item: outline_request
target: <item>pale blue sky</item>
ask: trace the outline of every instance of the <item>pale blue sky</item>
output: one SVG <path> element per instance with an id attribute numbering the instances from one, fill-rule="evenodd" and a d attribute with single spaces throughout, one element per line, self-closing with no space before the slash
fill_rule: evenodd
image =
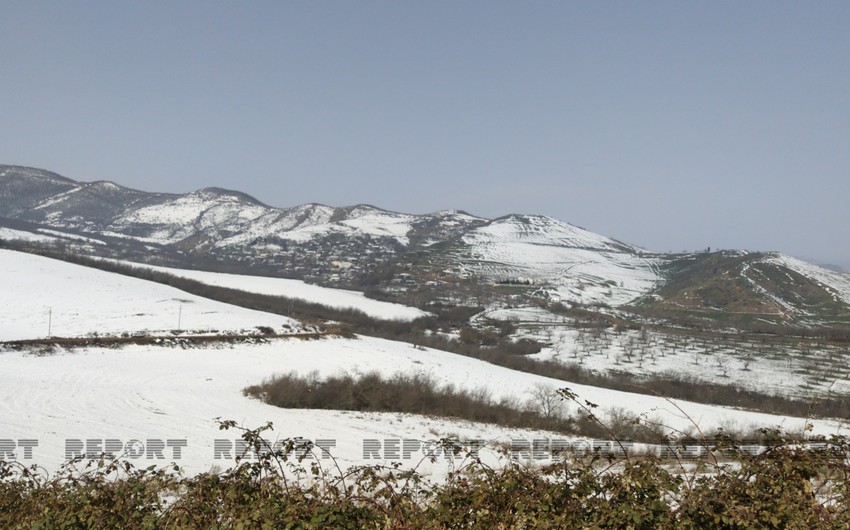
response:
<path id="1" fill-rule="evenodd" d="M 850 263 L 850 2 L 631 2 L 362 1 L 348 2 L 6 1 L 0 7 L 0 106 L 0 162 L 43 167 L 78 180 L 106 179 L 145 190 L 184 192 L 211 185 L 239 189 L 277 207 L 316 201 L 336 206 L 363 203 L 414 214 L 455 207 L 489 218 L 514 212 L 547 214 L 656 251 L 712 247 L 780 250 L 821 261 Z"/>

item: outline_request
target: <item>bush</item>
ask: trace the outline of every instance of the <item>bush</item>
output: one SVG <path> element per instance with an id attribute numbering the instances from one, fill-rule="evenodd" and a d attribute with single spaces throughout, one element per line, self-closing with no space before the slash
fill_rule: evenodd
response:
<path id="1" fill-rule="evenodd" d="M 494 402 L 486 392 L 445 387 L 441 387 L 432 377 L 420 374 L 411 375 L 397 374 L 386 379 L 374 371 L 356 378 L 349 375 L 334 376 L 320 381 L 316 372 L 302 378 L 295 373 L 279 375 L 244 390 L 245 394 L 273 405 L 285 408 L 348 410 L 371 412 L 398 412 L 456 418 L 511 427 L 541 429 L 564 433 L 577 433 L 580 427 L 568 418 L 537 407 L 526 407 L 514 402 Z M 592 434 L 600 434 L 597 429 Z"/>
<path id="2" fill-rule="evenodd" d="M 79 471 L 70 466 L 51 478 L 18 464 L 0 461 L 0 527 L 9 529 L 58 528 L 91 529 L 136 528 L 226 529 L 247 528 L 454 529 L 533 528 L 550 529 L 579 528 L 682 529 L 696 530 L 754 528 L 844 530 L 850 523 L 849 445 L 845 438 L 832 438 L 826 450 L 806 450 L 782 440 L 757 457 L 740 453 L 734 465 L 697 465 L 690 470 L 671 471 L 655 458 L 622 461 L 593 458 L 565 461 L 539 470 L 515 464 L 494 470 L 472 458 L 440 483 L 429 483 L 416 469 L 401 470 L 394 466 L 360 466 L 337 472 L 321 469 L 316 461 L 307 467 L 303 456 L 297 456 L 295 441 L 287 440 L 278 451 L 267 451 L 261 435 L 271 424 L 255 430 L 243 429 L 242 439 L 261 456 L 220 473 L 205 473 L 189 478 L 174 469 L 134 469 L 131 463 L 101 460 L 91 469 Z M 235 428 L 235 422 L 223 421 L 222 429 Z"/>

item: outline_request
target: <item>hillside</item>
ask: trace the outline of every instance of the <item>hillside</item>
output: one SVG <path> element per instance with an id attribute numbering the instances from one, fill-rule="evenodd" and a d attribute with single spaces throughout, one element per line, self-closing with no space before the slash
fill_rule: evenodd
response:
<path id="1" fill-rule="evenodd" d="M 3 341 L 55 337 L 101 336 L 127 334 L 169 334 L 173 331 L 202 333 L 237 332 L 241 330 L 255 331 L 258 326 L 267 326 L 279 331 L 295 332 L 302 329 L 300 323 L 289 318 L 208 300 L 167 286 L 30 254 L 0 250 L 0 289 L 6 302 L 0 306 L 0 337 Z"/>
<path id="2" fill-rule="evenodd" d="M 274 419 L 274 435 L 340 440 L 337 453 L 343 464 L 363 463 L 361 441 L 371 437 L 424 439 L 452 435 L 486 437 L 494 446 L 488 458 L 498 462 L 498 448 L 512 440 L 565 435 L 471 423 L 455 419 L 354 411 L 281 409 L 243 396 L 241 390 L 277 374 L 293 372 L 312 381 L 338 374 L 357 376 L 367 373 L 422 375 L 497 403 L 535 410 L 564 385 L 598 406 L 599 417 L 630 425 L 659 422 L 676 432 L 721 428 L 742 432 L 758 426 L 804 432 L 814 398 L 821 418 L 837 418 L 850 392 L 850 373 L 846 370 L 850 300 L 850 277 L 778 253 L 739 251 L 687 254 L 658 254 L 543 215 L 510 215 L 490 220 L 451 210 L 415 216 L 362 205 L 336 208 L 315 204 L 278 209 L 237 191 L 209 188 L 183 195 L 148 193 L 106 182 L 78 183 L 46 171 L 2 166 L 0 182 L 0 289 L 11 303 L 0 317 L 4 381 L 6 408 L 0 413 L 11 437 L 38 436 L 51 467 L 62 462 L 61 442 L 66 437 L 175 437 L 192 441 L 181 464 L 196 472 L 208 469 L 217 429 L 212 417 L 237 417 L 253 426 Z M 212 343 L 85 343 L 47 348 L 48 357 L 34 357 L 8 341 L 47 337 L 175 337 L 188 332 L 224 340 Z M 125 276 L 13 250 L 25 250 L 99 266 L 118 263 Z M 281 315 L 293 315 L 293 300 L 324 304 L 301 322 Z M 842 432 L 839 422 L 820 418 L 811 425 L 818 434 Z M 323 329 L 306 340 L 265 336 L 269 327 L 276 336 Z M 234 344 L 226 337 L 243 333 L 263 336 Z M 160 274 L 156 283 L 144 280 L 145 272 Z M 361 310 L 360 316 L 346 315 L 348 307 Z M 58 424 L 54 410 L 68 412 Z M 429 469 L 444 474 L 444 464 Z"/>
<path id="3" fill-rule="evenodd" d="M 511 215 L 470 230 L 448 252 L 449 261 L 455 263 L 460 276 L 483 278 L 492 282 L 510 284 L 527 284 L 541 287 L 548 296 L 581 303 L 606 303 L 612 305 L 621 305 L 653 289 L 662 279 L 657 271 L 659 260 L 638 248 L 593 233 L 548 217 Z"/>
<path id="4" fill-rule="evenodd" d="M 770 252 L 725 251 L 672 257 L 663 263 L 662 273 L 667 278 L 656 291 L 635 302 L 638 307 L 651 309 L 658 314 L 677 314 L 728 325 L 757 324 L 846 327 L 850 321 L 850 276 L 813 265 L 780 253 Z"/>
<path id="5" fill-rule="evenodd" d="M 500 306 L 547 302 L 615 307 L 648 317 L 747 327 L 755 324 L 846 327 L 850 313 L 850 277 L 777 253 L 731 251 L 697 254 L 658 254 L 543 215 L 510 215 L 489 221 L 457 210 L 420 215 L 398 213 L 366 205 L 332 207 L 313 203 L 279 209 L 238 191 L 208 188 L 181 195 L 145 192 L 102 181 L 83 184 L 44 170 L 0 165 L 0 238 L 47 242 L 53 241 L 76 247 L 81 253 L 187 269 L 298 279 L 327 286 L 365 291 L 367 295 L 423 308 L 430 305 Z"/>
<path id="6" fill-rule="evenodd" d="M 216 442 L 239 436 L 220 432 L 214 417 L 236 418 L 241 425 L 258 426 L 270 420 L 276 425 L 271 439 L 297 437 L 334 442 L 333 453 L 341 466 L 376 462 L 363 456 L 364 439 L 434 440 L 449 436 L 486 441 L 485 461 L 494 465 L 504 460 L 497 450 L 512 441 L 558 437 L 573 444 L 588 440 L 564 434 L 473 423 L 456 419 L 397 413 L 369 413 L 353 411 L 281 409 L 244 396 L 241 390 L 276 374 L 292 372 L 315 380 L 341 374 L 356 376 L 367 373 L 424 375 L 439 384 L 467 390 L 494 403 L 510 403 L 518 407 L 538 407 L 541 393 L 568 385 L 577 395 L 598 405 L 600 417 L 647 416 L 677 431 L 699 428 L 768 426 L 801 433 L 809 420 L 726 408 L 606 389 L 523 372 L 462 355 L 373 337 L 341 338 L 327 335 L 317 340 L 278 337 L 258 342 L 181 345 L 167 342 L 110 346 L 94 344 L 49 352 L 22 351 L 0 343 L 0 418 L 7 439 L 35 439 L 39 442 L 30 461 L 54 470 L 65 460 L 68 440 L 116 440 L 122 444 L 135 440 L 181 440 L 186 442 L 177 463 L 193 474 L 232 464 L 232 457 L 216 458 Z M 246 310 L 197 297 L 163 285 L 23 253 L 0 251 L 1 290 L 18 303 L 0 318 L 3 339 L 45 336 L 45 307 L 52 308 L 58 335 L 139 333 L 173 335 L 175 309 L 182 303 L 187 321 L 220 328 L 195 330 L 223 336 L 244 327 L 263 325 L 302 329 L 298 322 L 276 315 Z M 439 460 L 422 465 L 419 470 L 442 477 L 452 464 Z M 812 421 L 814 433 L 839 432 L 841 425 L 831 420 Z M 148 455 L 140 458 L 144 464 L 167 464 L 173 454 L 167 449 L 168 459 Z M 416 466 L 424 455 L 415 454 L 402 463 Z M 684 418 L 674 407 L 674 403 L 692 415 Z M 391 462 L 388 456 L 376 463 Z"/>

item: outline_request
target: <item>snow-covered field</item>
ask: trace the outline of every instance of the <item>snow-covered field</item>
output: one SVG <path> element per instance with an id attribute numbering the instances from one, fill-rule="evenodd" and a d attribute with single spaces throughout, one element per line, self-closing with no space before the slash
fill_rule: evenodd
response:
<path id="1" fill-rule="evenodd" d="M 653 331 L 590 329 L 577 328 L 573 320 L 538 307 L 514 307 L 488 310 L 474 317 L 473 324 L 485 326 L 489 319 L 512 322 L 517 328 L 515 337 L 537 340 L 547 346 L 530 358 L 573 365 L 602 374 L 627 373 L 637 376 L 658 376 L 735 386 L 755 392 L 799 398 L 805 400 L 828 394 L 850 394 L 850 373 L 847 369 L 850 353 L 842 346 L 823 341 L 793 341 L 779 342 L 762 339 L 745 339 L 721 335 L 699 338 Z"/>
<path id="2" fill-rule="evenodd" d="M 252 329 L 258 326 L 268 326 L 279 330 L 284 324 L 293 329 L 300 327 L 299 323 L 289 318 L 212 301 L 163 285 L 30 254 L 0 249 L 0 340 L 36 339 L 50 336 L 73 337 L 91 334 L 112 334 L 142 332 L 159 332 L 178 329 L 199 331 Z"/>
<path id="3" fill-rule="evenodd" d="M 216 457 L 216 440 L 226 445 L 239 437 L 238 431 L 219 431 L 213 418 L 233 419 L 246 427 L 257 427 L 271 420 L 276 429 L 266 437 L 273 441 L 292 437 L 334 441 L 331 453 L 343 465 L 384 462 L 386 440 L 435 441 L 450 435 L 508 445 L 512 439 L 561 438 L 565 436 L 400 414 L 280 409 L 243 396 L 242 389 L 273 374 L 294 371 L 305 375 L 315 370 L 321 375 L 377 371 L 387 374 L 398 372 L 431 374 L 438 381 L 468 388 L 487 388 L 494 400 L 513 396 L 526 401 L 536 385 L 565 386 L 562 382 L 513 371 L 445 352 L 416 349 L 407 344 L 368 338 L 353 339 L 279 340 L 269 344 L 230 346 L 218 349 L 177 349 L 130 346 L 120 350 L 90 349 L 49 356 L 30 356 L 15 352 L 0 353 L 0 422 L 3 426 L 1 439 L 38 441 L 31 460 L 54 470 L 64 459 L 66 448 L 77 440 L 117 440 L 121 441 L 177 440 L 176 444 L 186 443 L 178 463 L 191 473 L 231 465 L 231 460 Z M 687 428 L 691 423 L 670 403 L 661 399 L 569 384 L 580 397 L 599 404 L 603 411 L 616 407 L 657 418 L 676 428 Z M 689 403 L 678 403 L 705 430 L 714 426 L 745 427 L 756 424 L 801 430 L 805 420 L 791 419 Z M 364 459 L 364 440 L 379 440 L 382 458 Z M 138 459 L 143 465 L 162 464 L 175 457 L 167 445 L 161 461 L 146 454 Z M 815 432 L 832 433 L 840 429 L 834 422 L 815 422 Z M 423 455 L 416 451 L 407 458 L 387 458 L 414 466 Z M 437 473 L 448 470 L 446 462 L 428 468 Z"/>
<path id="4" fill-rule="evenodd" d="M 0 227 L 0 240 L 18 241 L 22 241 L 38 243 L 50 243 L 67 242 L 80 243 L 92 245 L 106 245 L 106 243 L 98 239 L 68 233 L 54 230 L 41 228 L 34 231 L 29 231 Z"/>
<path id="5" fill-rule="evenodd" d="M 305 283 L 300 280 L 199 271 L 154 266 L 132 262 L 123 262 L 128 265 L 156 270 L 210 285 L 241 290 L 248 292 L 276 296 L 283 296 L 343 309 L 351 308 L 359 310 L 374 318 L 393 320 L 411 320 L 429 314 L 419 309 L 398 304 L 368 299 L 362 292 L 322 287 Z"/>
<path id="6" fill-rule="evenodd" d="M 514 397 L 520 403 L 530 402 L 541 388 L 569 387 L 583 399 L 598 404 L 600 416 L 617 409 L 654 418 L 674 429 L 689 430 L 695 421 L 701 429 L 777 426 L 789 431 L 801 431 L 807 421 L 684 402 L 674 404 L 663 399 L 572 384 L 507 369 L 467 357 L 386 340 L 363 337 L 353 339 L 327 338 L 319 340 L 281 339 L 264 344 L 212 345 L 189 349 L 131 345 L 120 348 L 85 348 L 45 355 L 0 350 L 0 458 L 13 454 L 25 464 L 38 463 L 53 471 L 70 456 L 67 449 L 97 452 L 142 442 L 145 452 L 129 454 L 141 465 L 164 464 L 173 460 L 191 473 L 231 465 L 240 432 L 219 430 L 214 418 L 232 419 L 247 427 L 258 427 L 271 420 L 276 429 L 267 436 L 271 441 L 299 436 L 327 446 L 342 466 L 397 461 L 414 466 L 423 456 L 420 446 L 450 435 L 505 445 L 513 440 L 566 439 L 559 435 L 402 414 L 280 409 L 243 396 L 242 389 L 277 373 L 315 374 L 319 377 L 343 373 L 424 373 L 441 383 L 469 389 L 484 389 L 493 401 Z M 56 335 L 174 328 L 181 303 L 186 327 L 204 325 L 225 329 L 293 323 L 284 318 L 204 300 L 161 285 L 21 253 L 0 250 L 0 288 L 5 302 L 0 310 L 0 334 L 5 339 L 45 336 L 48 308 L 52 308 Z M 837 433 L 842 427 L 833 421 L 815 421 L 814 433 Z M 426 467 L 438 477 L 449 468 L 443 460 Z M 403 440 L 415 440 L 407 456 L 391 454 L 404 445 Z M 378 442 L 378 453 L 363 452 Z"/>
<path id="7" fill-rule="evenodd" d="M 2 227 L 0 227 L 0 239 L 25 241 L 42 243 L 49 242 L 55 242 L 56 238 L 36 233 Z"/>
<path id="8" fill-rule="evenodd" d="M 806 400 L 833 393 L 847 395 L 850 391 L 850 378 L 847 370 L 848 352 L 828 343 L 810 347 L 769 344 L 719 338 L 701 340 L 658 333 L 649 333 L 642 337 L 640 333 L 633 331 L 616 334 L 608 332 L 598 335 L 589 332 L 555 327 L 523 333 L 523 337 L 536 338 L 550 344 L 532 358 L 543 360 L 551 360 L 567 365 L 575 365 L 599 373 L 626 373 L 638 376 L 658 376 L 734 386 L 755 392 Z"/>
<path id="9" fill-rule="evenodd" d="M 107 244 L 103 241 L 89 237 L 82 236 L 48 229 L 38 229 L 38 232 L 42 234 L 46 234 L 50 236 L 54 236 L 60 240 L 67 240 L 103 246 Z"/>

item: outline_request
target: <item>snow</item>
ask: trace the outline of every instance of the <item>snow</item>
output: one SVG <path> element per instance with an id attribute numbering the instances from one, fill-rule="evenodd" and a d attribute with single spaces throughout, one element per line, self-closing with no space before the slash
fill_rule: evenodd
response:
<path id="1" fill-rule="evenodd" d="M 152 233 L 148 234 L 149 238 L 161 243 L 173 243 L 191 235 L 200 229 L 223 227 L 233 228 L 242 223 L 248 223 L 269 212 L 270 208 L 260 205 L 248 203 L 236 196 L 201 190 L 190 194 L 173 198 L 161 203 L 143 207 L 132 211 L 115 220 L 112 226 L 117 230 L 135 225 L 142 225 L 153 229 Z"/>
<path id="2" fill-rule="evenodd" d="M 45 209 L 64 201 L 73 195 L 85 190 L 85 186 L 79 186 L 79 185 L 64 192 L 55 195 L 46 200 L 41 202 L 32 209 L 36 210 Z"/>
<path id="3" fill-rule="evenodd" d="M 78 235 L 46 228 L 37 228 L 32 231 L 0 227 L 0 239 L 5 240 L 14 240 L 38 243 L 54 243 L 62 241 L 74 241 L 84 243 L 100 245 L 105 245 L 106 243 L 98 239 Z"/>
<path id="4" fill-rule="evenodd" d="M 240 431 L 219 431 L 214 418 L 232 419 L 247 427 L 258 427 L 271 420 L 277 429 L 266 437 L 273 441 L 283 438 L 300 437 L 312 440 L 331 439 L 337 444 L 332 452 L 343 468 L 356 463 L 377 463 L 363 460 L 363 439 L 405 438 L 432 441 L 452 434 L 468 437 L 500 438 L 507 441 L 518 436 L 529 439 L 537 433 L 469 424 L 461 421 L 437 420 L 402 414 L 370 414 L 325 410 L 284 410 L 242 396 L 242 388 L 258 382 L 275 371 L 285 371 L 293 366 L 321 366 L 337 360 L 323 362 L 324 349 L 334 349 L 335 341 L 307 342 L 295 340 L 259 348 L 212 350 L 178 350 L 131 347 L 119 351 L 94 349 L 72 354 L 43 357 L 27 356 L 16 353 L 0 354 L 0 362 L 5 367 L 0 374 L 0 414 L 4 439 L 38 439 L 33 461 L 55 471 L 65 458 L 65 440 L 109 439 L 128 440 L 186 440 L 187 446 L 177 462 L 190 473 L 205 472 L 214 466 L 227 467 L 234 462 L 214 458 L 215 440 L 238 440 Z M 165 461 L 142 459 L 143 465 L 168 463 L 173 456 L 169 450 Z M 339 353 L 360 354 L 361 348 L 345 348 Z M 407 464 L 419 462 L 417 457 Z"/>
<path id="5" fill-rule="evenodd" d="M 154 244 L 160 245 L 164 242 L 161 238 L 151 237 L 131 236 L 117 232 L 107 231 L 100 231 L 99 234 L 103 236 L 121 239 L 125 239 L 137 241 L 141 243 Z"/>
<path id="6" fill-rule="evenodd" d="M 538 216 L 512 216 L 498 220 L 472 231 L 463 237 L 463 241 L 468 247 L 460 257 L 471 272 L 495 281 L 526 278 L 550 287 L 550 291 L 563 299 L 583 303 L 606 303 L 610 305 L 622 305 L 652 290 L 661 280 L 655 259 L 643 254 L 637 249 L 551 218 Z"/>
<path id="7" fill-rule="evenodd" d="M 491 320 L 515 322 L 551 323 L 550 324 L 566 322 L 566 318 L 551 312 L 541 307 L 532 306 L 533 307 L 500 308 L 489 309 L 473 317 L 473 322 L 486 322 L 486 320 Z"/>
<path id="8" fill-rule="evenodd" d="M 309 240 L 312 236 L 309 227 L 328 224 L 334 213 L 334 209 L 323 205 L 313 204 L 306 204 L 286 210 L 279 210 L 273 209 L 242 227 L 238 233 L 219 242 L 218 246 L 224 247 L 245 244 L 257 239 L 272 236 L 303 242 Z M 303 233 L 292 236 L 291 231 L 300 227 Z M 314 233 L 324 233 L 327 228 L 320 228 Z"/>
<path id="9" fill-rule="evenodd" d="M 487 221 L 487 219 L 468 214 L 459 210 L 452 209 L 448 210 L 441 210 L 433 213 L 432 216 L 439 218 L 444 225 L 459 225 L 472 222 Z"/>
<path id="10" fill-rule="evenodd" d="M 154 332 L 178 329 L 178 319 L 183 330 L 236 330 L 267 326 L 278 328 L 285 324 L 297 327 L 297 322 L 282 316 L 250 310 L 201 298 L 168 286 L 21 252 L 0 250 L 0 291 L 4 303 L 0 305 L 0 340 L 34 339 L 49 336 L 74 337 L 92 333 L 113 334 L 128 332 Z"/>
<path id="11" fill-rule="evenodd" d="M 573 248 L 579 248 L 599 250 L 612 250 L 621 251 L 625 245 L 617 243 L 605 237 L 545 216 L 528 216 L 515 215 L 500 219 L 483 227 L 476 229 L 474 234 L 470 235 L 467 241 L 472 243 L 476 240 L 520 240 L 529 244 L 557 245 Z"/>
<path id="12" fill-rule="evenodd" d="M 363 235 L 392 238 L 406 246 L 409 242 L 407 235 L 417 217 L 410 215 L 390 212 L 367 206 L 359 206 L 346 211 L 316 204 L 301 205 L 290 209 L 279 209 L 248 202 L 238 195 L 224 194 L 207 190 L 201 190 L 190 194 L 175 197 L 160 203 L 142 207 L 117 218 L 110 228 L 120 233 L 132 228 L 136 231 L 140 228 L 145 230 L 147 239 L 162 243 L 174 243 L 201 230 L 213 231 L 219 239 L 215 246 L 222 247 L 246 244 L 257 239 L 275 237 L 303 243 L 315 237 L 336 233 L 348 236 Z M 334 219 L 338 213 L 345 213 L 341 219 Z"/>
<path id="13" fill-rule="evenodd" d="M 209 201 L 204 197 L 197 194 L 188 194 L 163 203 L 140 208 L 134 211 L 120 219 L 120 223 L 159 224 L 192 225 L 210 206 Z"/>
<path id="14" fill-rule="evenodd" d="M 784 266 L 817 282 L 836 297 L 845 303 L 850 305 L 850 275 L 837 272 L 826 269 L 784 254 L 777 254 L 763 259 L 763 261 Z"/>
<path id="15" fill-rule="evenodd" d="M 125 261 L 125 264 L 159 271 L 211 285 L 241 290 L 248 292 L 274 296 L 283 296 L 343 309 L 351 308 L 359 310 L 374 318 L 409 321 L 429 314 L 419 309 L 398 304 L 368 299 L 362 292 L 323 287 L 306 283 L 300 280 L 199 271 L 154 266 Z"/>
<path id="16" fill-rule="evenodd" d="M 416 220 L 415 216 L 390 212 L 367 206 L 356 207 L 346 214 L 345 219 L 333 220 L 335 210 L 321 205 L 306 205 L 311 211 L 305 211 L 303 207 L 297 207 L 291 212 L 286 212 L 272 223 L 265 226 L 261 224 L 250 229 L 247 233 L 234 236 L 223 243 L 227 245 L 242 243 L 261 235 L 271 235 L 297 242 L 306 242 L 318 236 L 324 236 L 335 233 L 347 236 L 368 235 L 374 237 L 391 237 L 403 245 L 410 244 L 407 234 L 412 228 L 412 223 Z"/>
<path id="17" fill-rule="evenodd" d="M 11 240 L 20 240 L 34 242 L 55 242 L 57 238 L 30 232 L 0 227 L 0 239 Z"/>
<path id="18" fill-rule="evenodd" d="M 786 341 L 782 342 L 745 339 L 731 335 L 720 334 L 712 337 L 689 337 L 679 334 L 648 330 L 644 331 L 577 328 L 573 319 L 538 307 L 492 308 L 473 317 L 472 322 L 479 327 L 487 326 L 491 320 L 512 322 L 517 329 L 511 337 L 533 339 L 545 345 L 539 353 L 531 355 L 532 359 L 555 362 L 601 374 L 627 373 L 636 377 L 655 376 L 729 385 L 759 393 L 793 398 L 806 401 L 828 394 L 850 394 L 850 379 L 846 368 L 850 355 L 842 345 L 821 341 Z"/>
<path id="19" fill-rule="evenodd" d="M 451 435 L 506 444 L 513 439 L 562 438 L 566 436 L 403 414 L 281 409 L 243 396 L 242 389 L 277 373 L 317 374 L 319 378 L 344 373 L 355 375 L 375 371 L 387 375 L 398 373 L 431 375 L 438 383 L 483 390 L 495 401 L 514 397 L 520 404 L 530 400 L 535 389 L 569 387 L 583 399 L 598 404 L 600 416 L 614 409 L 646 414 L 676 429 L 689 429 L 694 422 L 707 432 L 716 427 L 780 426 L 786 430 L 801 431 L 807 422 L 801 418 L 789 418 L 664 399 L 579 385 L 519 372 L 460 355 L 375 338 L 361 337 L 353 339 L 329 338 L 319 340 L 279 339 L 266 344 L 210 345 L 189 349 L 132 345 L 114 349 L 93 347 L 41 356 L 12 351 L 0 351 L 0 422 L 3 440 L 38 440 L 31 460 L 21 459 L 26 464 L 37 463 L 55 471 L 65 459 L 66 440 L 143 440 L 186 440 L 180 460 L 167 448 L 165 461 L 144 455 L 137 465 L 164 464 L 174 460 L 192 474 L 233 464 L 230 460 L 214 458 L 216 440 L 238 440 L 240 432 L 219 430 L 214 418 L 232 419 L 247 427 L 258 427 L 271 420 L 275 427 L 268 439 L 297 437 L 336 441 L 332 451 L 341 465 L 383 463 L 364 459 L 364 440 L 398 439 L 435 440 Z M 4 339 L 37 337 L 46 334 L 46 309 L 52 306 L 57 335 L 173 328 L 179 304 L 183 304 L 184 319 L 223 329 L 289 323 L 287 319 L 197 298 L 169 287 L 23 253 L 0 251 L 0 288 L 5 302 L 0 310 L 0 334 Z M 814 434 L 839 432 L 840 426 L 831 421 L 814 421 Z M 437 476 L 447 470 L 445 461 L 428 468 Z M 417 457 L 402 463 L 415 466 Z"/>
<path id="20" fill-rule="evenodd" d="M 93 244 L 102 245 L 106 245 L 106 243 L 100 240 L 88 237 L 71 234 L 54 230 L 46 229 L 38 229 L 37 232 L 49 235 L 54 236 L 61 239 L 66 239 L 88 243 Z"/>
<path id="21" fill-rule="evenodd" d="M 408 344 L 370 338 L 309 340 L 278 340 L 271 344 L 230 346 L 219 349 L 178 349 L 132 346 L 119 350 L 93 348 L 71 353 L 40 357 L 13 352 L 0 353 L 0 417 L 4 439 L 38 439 L 34 459 L 49 469 L 55 469 L 64 459 L 65 440 L 108 439 L 126 440 L 181 439 L 188 443 L 178 463 L 191 474 L 208 470 L 215 465 L 225 467 L 232 462 L 214 459 L 215 439 L 237 439 L 240 433 L 219 431 L 213 418 L 233 419 L 245 427 L 257 427 L 271 420 L 276 429 L 266 437 L 271 440 L 296 437 L 335 440 L 332 452 L 342 466 L 377 462 L 363 458 L 363 440 L 388 438 L 433 440 L 452 435 L 508 444 L 512 439 L 561 438 L 565 436 L 402 414 L 282 409 L 242 396 L 242 389 L 275 373 L 296 372 L 305 376 L 316 370 L 321 377 L 341 373 L 357 374 L 375 370 L 388 375 L 396 372 L 429 374 L 439 381 L 465 388 L 486 388 L 495 401 L 503 397 L 531 398 L 529 391 L 541 384 L 556 388 L 568 386 L 582 398 L 598 404 L 603 412 L 617 407 L 658 418 L 675 428 L 688 428 L 692 423 L 669 402 L 658 398 L 575 385 L 515 371 L 441 351 L 414 349 Z M 789 430 L 802 430 L 805 421 L 689 403 L 677 402 L 705 431 L 717 426 L 780 425 Z M 833 422 L 815 421 L 814 433 L 835 433 L 839 427 Z M 164 461 L 145 461 L 143 465 L 168 463 Z M 402 463 L 415 465 L 417 458 Z"/>
<path id="22" fill-rule="evenodd" d="M 351 213 L 350 218 L 340 223 L 360 233 L 379 237 L 384 236 L 391 237 L 404 245 L 408 245 L 409 241 L 406 235 L 412 228 L 412 222 L 416 220 L 414 216 L 383 211 L 372 208 L 357 208 Z"/>

